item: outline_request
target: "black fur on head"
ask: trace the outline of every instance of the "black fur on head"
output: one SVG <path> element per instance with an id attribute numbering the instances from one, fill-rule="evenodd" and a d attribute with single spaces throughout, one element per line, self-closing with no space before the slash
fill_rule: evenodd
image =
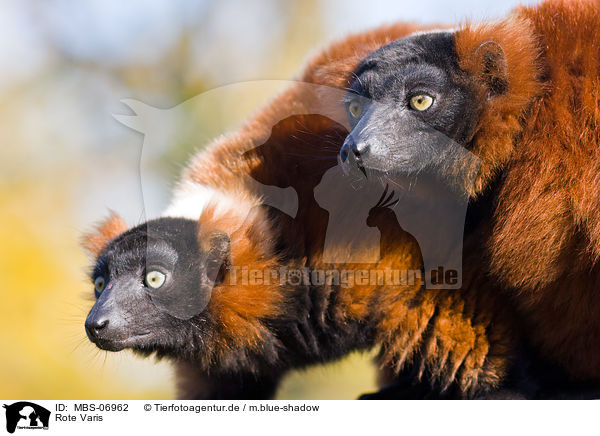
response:
<path id="1" fill-rule="evenodd" d="M 355 72 L 355 79 L 346 98 L 346 103 L 352 130 L 345 141 L 340 154 L 341 165 L 348 165 L 354 160 L 362 170 L 410 175 L 429 170 L 436 171 L 445 167 L 455 167 L 464 156 L 465 150 L 473 136 L 476 123 L 485 105 L 478 96 L 474 83 L 459 67 L 453 33 L 449 31 L 440 31 L 409 36 L 393 42 L 375 51 L 363 60 Z"/>
<path id="2" fill-rule="evenodd" d="M 213 235 L 205 249 L 200 248 L 198 241 L 199 224 L 195 221 L 179 218 L 160 218 L 130 229 L 109 243 L 100 255 L 91 275 L 97 300 L 90 312 L 85 323 L 86 332 L 90 340 L 102 349 L 112 351 L 128 348 L 147 354 L 156 352 L 160 355 L 171 355 L 182 357 L 188 349 L 192 353 L 199 351 L 198 339 L 203 329 L 210 324 L 210 316 L 205 309 L 209 301 L 212 287 L 223 278 L 223 268 L 227 267 L 229 252 L 229 238 L 223 234 Z"/>

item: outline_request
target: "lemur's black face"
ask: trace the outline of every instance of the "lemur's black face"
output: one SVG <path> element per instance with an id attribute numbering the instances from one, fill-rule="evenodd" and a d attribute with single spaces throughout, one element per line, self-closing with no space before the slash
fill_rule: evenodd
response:
<path id="1" fill-rule="evenodd" d="M 101 254 L 91 275 L 97 300 L 86 319 L 85 328 L 89 339 L 102 349 L 116 351 L 126 348 L 148 352 L 157 351 L 165 353 L 182 346 L 176 342 L 185 340 L 183 333 L 189 329 L 192 318 L 202 313 L 209 301 L 212 287 L 223 272 L 221 268 L 228 254 L 229 242 L 225 235 L 217 235 L 211 239 L 211 245 L 204 251 L 198 245 L 198 222 L 177 218 L 161 218 L 144 224 L 127 231 L 108 244 Z"/>
<path id="2" fill-rule="evenodd" d="M 482 106 L 478 104 L 475 92 L 459 69 L 452 32 L 435 32 L 407 37 L 391 43 L 374 52 L 364 59 L 355 72 L 356 76 L 345 101 L 352 130 L 345 142 L 340 154 L 341 164 L 347 166 L 354 162 L 363 170 L 372 170 L 385 173 L 415 174 L 429 167 L 444 164 L 446 149 L 449 143 L 466 146 L 473 134 L 474 126 Z"/>

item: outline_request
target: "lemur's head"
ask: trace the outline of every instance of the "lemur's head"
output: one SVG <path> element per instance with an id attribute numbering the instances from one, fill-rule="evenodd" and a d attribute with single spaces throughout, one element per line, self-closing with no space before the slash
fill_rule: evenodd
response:
<path id="1" fill-rule="evenodd" d="M 169 350 L 183 347 L 178 342 L 186 339 L 176 333 L 187 331 L 192 318 L 202 313 L 208 304 L 213 286 L 223 280 L 230 252 L 229 238 L 224 233 L 215 233 L 206 239 L 205 247 L 198 239 L 199 223 L 193 220 L 178 218 L 160 218 L 125 231 L 107 243 L 99 253 L 91 275 L 96 301 L 85 321 L 85 329 L 89 339 L 101 349 L 113 351 L 129 348 L 144 352 L 158 351 L 168 354 Z"/>
<path id="2" fill-rule="evenodd" d="M 411 35 L 388 44 L 373 52 L 362 61 L 354 72 L 354 79 L 345 99 L 351 130 L 344 143 L 340 153 L 341 165 L 348 167 L 355 163 L 362 171 L 410 176 L 429 171 L 454 174 L 457 165 L 464 165 L 468 154 L 481 159 L 484 171 L 497 166 L 507 158 L 518 118 L 526 103 L 526 97 L 535 91 L 536 70 L 530 65 L 536 54 L 532 42 L 517 34 L 517 44 L 522 44 L 519 50 L 523 59 L 513 62 L 515 40 L 505 44 L 516 30 L 505 28 L 475 29 L 466 28 L 456 31 L 437 31 Z"/>
<path id="3" fill-rule="evenodd" d="M 476 90 L 460 73 L 454 47 L 453 33 L 447 32 L 438 32 L 407 37 L 391 43 L 374 52 L 364 59 L 355 72 L 356 76 L 345 101 L 352 131 L 345 140 L 341 153 L 342 162 L 354 159 L 359 166 L 383 172 L 418 173 L 434 160 L 438 162 L 436 146 L 444 135 L 457 142 L 466 143 L 472 135 L 475 122 L 481 112 L 482 102 L 478 102 Z"/>

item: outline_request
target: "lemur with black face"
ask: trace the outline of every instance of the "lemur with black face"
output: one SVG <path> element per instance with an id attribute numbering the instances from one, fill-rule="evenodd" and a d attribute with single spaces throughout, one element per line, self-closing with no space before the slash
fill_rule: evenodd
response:
<path id="1" fill-rule="evenodd" d="M 208 303 L 213 285 L 221 283 L 229 258 L 229 241 L 227 235 L 218 233 L 210 237 L 206 251 L 200 248 L 197 241 L 197 225 L 194 221 L 174 218 L 151 221 L 121 234 L 104 249 L 91 274 L 97 301 L 86 320 L 85 327 L 88 338 L 104 350 L 119 351 L 128 347 L 141 351 L 152 350 L 153 343 L 157 350 L 166 354 L 173 347 L 180 352 L 194 342 L 185 334 L 184 321 L 203 311 Z"/>
<path id="2" fill-rule="evenodd" d="M 367 56 L 354 72 L 355 78 L 345 100 L 352 130 L 346 139 L 340 152 L 342 165 L 348 165 L 352 160 L 361 169 L 392 175 L 416 175 L 428 170 L 439 175 L 452 169 L 456 162 L 447 154 L 452 151 L 444 148 L 447 141 L 440 143 L 440 133 L 464 147 L 471 141 L 484 106 L 480 100 L 477 86 L 472 77 L 460 68 L 455 46 L 455 33 L 449 30 L 411 35 L 386 45 Z M 504 62 L 500 46 L 490 41 L 478 49 L 485 51 L 490 64 L 490 74 L 502 67 L 493 63 Z M 507 85 L 503 77 L 489 74 L 490 94 L 501 93 Z"/>
<path id="3" fill-rule="evenodd" d="M 474 186 L 466 191 L 484 218 L 480 222 L 480 266 L 516 303 L 527 336 L 546 358 L 563 368 L 574 380 L 592 382 L 600 380 L 600 299 L 597 289 L 600 246 L 600 159 L 598 153 L 600 146 L 600 35 L 591 29 L 600 29 L 600 3 L 596 1 L 547 1 L 535 6 L 519 8 L 505 20 L 480 26 L 473 25 L 453 31 L 416 35 L 387 44 L 366 57 L 357 67 L 346 105 L 354 125 L 339 154 L 344 166 L 355 161 L 364 172 L 390 175 L 413 175 L 430 171 L 443 175 L 456 170 L 455 162 L 439 149 L 434 133 L 442 133 L 481 159 L 481 167 Z M 489 197 L 481 202 L 483 192 Z"/>

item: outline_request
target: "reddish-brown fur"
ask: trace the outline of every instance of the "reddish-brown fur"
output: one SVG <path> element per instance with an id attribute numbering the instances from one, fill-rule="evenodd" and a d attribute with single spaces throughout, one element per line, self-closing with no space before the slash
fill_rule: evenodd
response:
<path id="1" fill-rule="evenodd" d="M 82 239 L 82 244 L 85 250 L 93 256 L 97 257 L 105 246 L 113 239 L 128 229 L 127 225 L 123 219 L 112 211 L 111 214 L 91 232 L 84 235 Z"/>
<path id="2" fill-rule="evenodd" d="M 520 136 L 509 159 L 494 218 L 494 227 L 489 243 L 493 271 L 505 283 L 514 289 L 515 300 L 520 307 L 529 326 L 528 331 L 545 355 L 565 366 L 573 376 L 584 379 L 600 378 L 600 295 L 597 291 L 600 276 L 597 262 L 600 249 L 600 36 L 600 3 L 581 1 L 556 1 L 517 10 L 514 20 L 533 33 L 543 51 L 540 63 L 547 77 L 542 95 L 533 99 L 528 116 L 521 121 Z"/>
<path id="3" fill-rule="evenodd" d="M 285 290 L 277 283 L 246 284 L 237 280 L 235 286 L 226 285 L 214 288 L 207 310 L 216 315 L 220 329 L 217 336 L 206 340 L 217 339 L 222 342 L 218 346 L 209 348 L 222 351 L 244 347 L 250 349 L 258 348 L 267 329 L 262 325 L 262 320 L 271 319 L 277 316 L 285 298 Z M 267 218 L 256 209 L 252 210 L 248 216 L 241 219 L 231 214 L 223 215 L 216 214 L 214 206 L 208 206 L 200 216 L 201 228 L 200 239 L 214 230 L 226 230 L 231 240 L 231 265 L 242 265 L 252 270 L 267 271 L 278 268 L 277 258 L 272 254 L 272 241 L 269 237 L 272 231 L 268 224 Z M 215 361 L 219 360 L 217 355 Z"/>
<path id="4" fill-rule="evenodd" d="M 512 16 L 499 22 L 479 25 L 468 24 L 462 27 L 455 37 L 456 47 L 461 69 L 469 73 L 475 78 L 480 78 L 484 73 L 485 65 L 479 49 L 485 42 L 493 41 L 501 46 L 506 60 L 506 72 L 509 82 L 508 92 L 488 99 L 488 92 L 482 81 L 479 91 L 479 101 L 485 102 L 482 114 L 477 125 L 470 149 L 481 159 L 481 165 L 472 195 L 478 195 L 498 172 L 509 160 L 512 154 L 516 137 L 522 131 L 522 121 L 528 118 L 527 110 L 533 97 L 541 93 L 541 85 L 539 81 L 541 69 L 538 63 L 539 51 L 538 42 L 529 22 L 520 17 Z"/>

